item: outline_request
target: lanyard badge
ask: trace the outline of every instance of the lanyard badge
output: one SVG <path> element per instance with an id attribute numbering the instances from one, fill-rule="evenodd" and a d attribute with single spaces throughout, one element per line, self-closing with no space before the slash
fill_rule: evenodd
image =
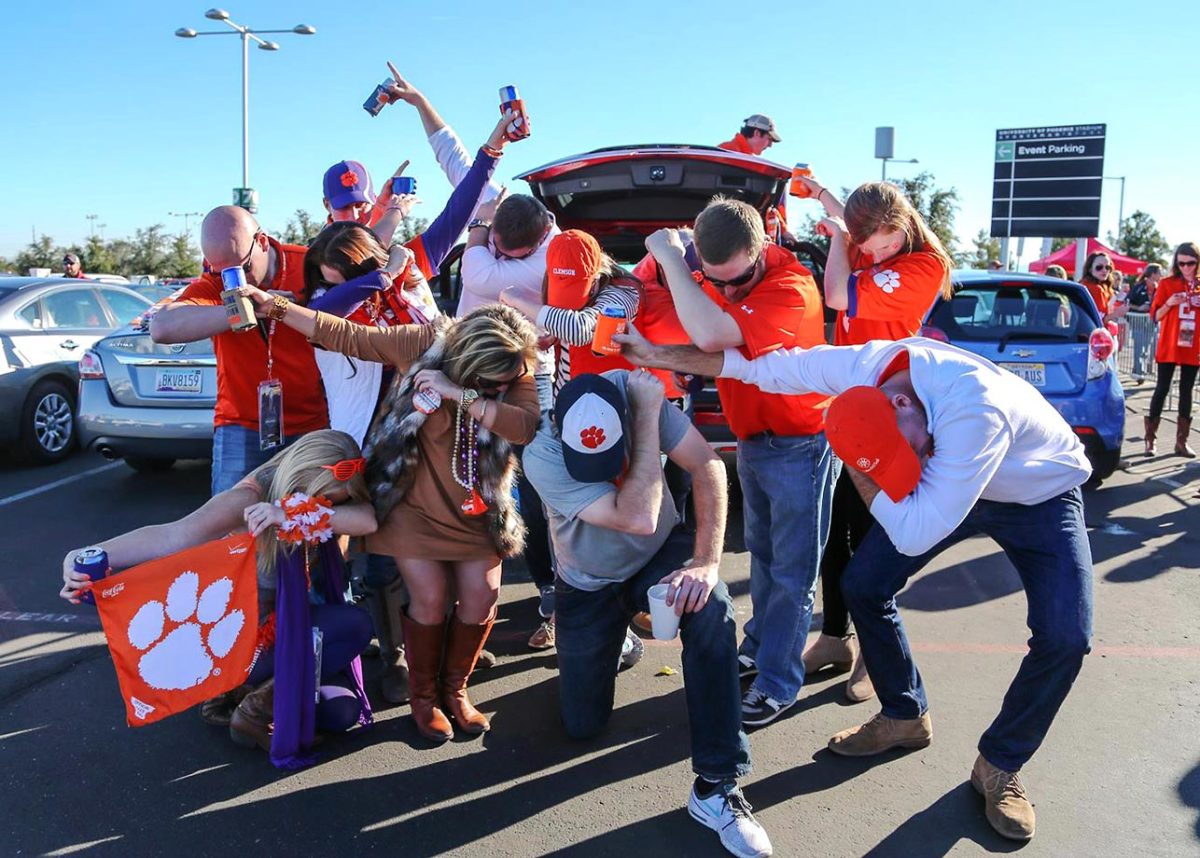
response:
<path id="1" fill-rule="evenodd" d="M 273 364 L 272 343 L 276 322 L 271 320 L 267 337 L 267 379 L 261 382 L 258 387 L 259 427 L 260 450 L 265 451 L 275 449 L 283 444 L 284 431 L 282 400 L 283 393 L 281 381 L 273 378 Z"/>

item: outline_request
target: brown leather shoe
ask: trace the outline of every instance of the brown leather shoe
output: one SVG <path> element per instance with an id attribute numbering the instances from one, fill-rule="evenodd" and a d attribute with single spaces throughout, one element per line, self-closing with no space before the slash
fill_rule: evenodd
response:
<path id="1" fill-rule="evenodd" d="M 894 719 L 879 713 L 862 725 L 841 732 L 832 737 L 828 744 L 829 750 L 840 755 L 856 757 L 875 755 L 895 748 L 918 749 L 926 747 L 930 744 L 932 735 L 931 721 L 928 712 L 915 719 Z"/>
<path id="2" fill-rule="evenodd" d="M 1187 444 L 1190 433 L 1192 422 L 1191 418 L 1183 418 L 1178 418 L 1175 451 L 1176 454 L 1188 458 L 1196 458 L 1196 452 Z"/>
<path id="3" fill-rule="evenodd" d="M 832 667 L 835 672 L 842 673 L 849 671 L 854 664 L 858 650 L 855 637 L 852 633 L 840 638 L 822 633 L 812 645 L 803 654 L 802 659 L 806 675 L 815 673 L 826 667 Z"/>
<path id="4" fill-rule="evenodd" d="M 273 678 L 268 680 L 244 697 L 232 714 L 229 726 L 230 736 L 235 743 L 244 747 L 258 747 L 270 753 L 273 716 Z"/>
<path id="5" fill-rule="evenodd" d="M 205 701 L 199 707 L 200 716 L 205 723 L 213 726 L 226 728 L 230 725 L 232 713 L 241 702 L 254 688 L 249 685 L 242 685 L 223 694 Z"/>
<path id="6" fill-rule="evenodd" d="M 479 734 L 490 730 L 490 724 L 485 716 L 474 707 L 466 693 L 467 684 L 484 643 L 494 623 L 494 617 L 479 625 L 463 624 L 456 615 L 450 619 L 443 672 L 443 700 L 445 708 L 459 728 L 468 733 Z"/>
<path id="7" fill-rule="evenodd" d="M 413 719 L 420 734 L 431 741 L 443 742 L 453 738 L 452 726 L 438 705 L 439 689 L 438 676 L 445 636 L 445 626 L 442 622 L 426 625 L 415 622 L 406 614 L 402 614 L 401 619 L 409 665 L 410 705 Z"/>
<path id="8" fill-rule="evenodd" d="M 847 683 L 845 692 L 847 699 L 853 702 L 863 702 L 874 697 L 876 693 L 871 679 L 867 671 L 861 651 L 859 651 L 852 671 Z"/>
<path id="9" fill-rule="evenodd" d="M 1035 832 L 1035 813 L 1017 773 L 1004 771 L 994 766 L 980 754 L 975 762 L 970 779 L 972 786 L 985 799 L 986 817 L 993 828 L 1004 838 L 1021 841 L 1031 840 Z"/>

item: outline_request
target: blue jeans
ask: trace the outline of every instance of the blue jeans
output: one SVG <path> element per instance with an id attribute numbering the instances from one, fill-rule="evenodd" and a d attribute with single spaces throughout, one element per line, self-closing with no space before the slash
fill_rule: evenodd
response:
<path id="1" fill-rule="evenodd" d="M 833 491 L 840 463 L 833 455 L 823 432 L 808 436 L 762 436 L 738 441 L 738 476 L 742 487 L 745 544 L 752 557 L 750 581 L 752 616 L 745 626 L 740 652 L 754 659 L 759 672 L 751 687 L 779 701 L 794 701 L 804 682 L 803 653 L 812 619 L 816 580 L 822 553 L 829 534 Z"/>
<path id="2" fill-rule="evenodd" d="M 568 734 L 575 739 L 591 738 L 601 732 L 612 713 L 616 671 L 627 626 L 635 613 L 648 610 L 647 590 L 691 559 L 695 537 L 681 528 L 676 528 L 661 549 L 630 579 L 589 592 L 572 587 L 560 578 L 556 583 L 556 628 L 561 716 Z M 724 582 L 716 586 L 702 611 L 682 614 L 683 672 L 690 730 L 693 772 L 715 782 L 747 775 L 751 770 L 749 743 L 741 724 L 734 607 Z"/>
<path id="3" fill-rule="evenodd" d="M 870 529 L 843 575 L 843 591 L 858 634 L 863 657 L 886 716 L 903 719 L 917 718 L 928 709 L 924 687 L 913 658 L 894 596 L 917 571 L 944 549 L 972 535 L 983 534 L 995 539 L 1015 567 L 1026 591 L 1029 650 L 1006 694 L 999 714 L 980 739 L 979 751 L 990 763 L 1006 771 L 1017 772 L 1037 750 L 1075 679 L 1089 650 L 1092 624 L 1092 561 L 1084 521 L 1081 490 L 1077 488 L 1034 506 L 979 500 L 960 526 L 930 551 L 916 558 L 899 553 L 881 526 Z"/>
<path id="4" fill-rule="evenodd" d="M 232 424 L 214 426 L 211 489 L 214 496 L 235 486 L 241 479 L 298 439 L 301 435 L 286 436 L 283 445 L 266 451 L 259 450 L 259 430 Z"/>

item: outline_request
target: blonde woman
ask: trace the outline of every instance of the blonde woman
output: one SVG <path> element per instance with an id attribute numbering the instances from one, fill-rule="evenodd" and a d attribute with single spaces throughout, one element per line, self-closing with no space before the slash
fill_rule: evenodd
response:
<path id="1" fill-rule="evenodd" d="M 363 474 L 363 462 L 358 444 L 344 432 L 321 429 L 307 434 L 234 485 L 178 521 L 146 526 L 99 543 L 114 569 L 124 569 L 245 530 L 256 537 L 260 617 L 265 623 L 271 615 L 278 578 L 278 565 L 291 559 L 278 548 L 277 529 L 284 521 L 284 512 L 276 503 L 294 492 L 323 497 L 333 504 L 331 527 L 336 535 L 359 536 L 373 533 L 377 526 Z M 321 553 L 319 561 L 325 588 L 319 603 L 311 606 L 311 623 L 323 631 L 321 702 L 316 707 L 317 728 L 331 733 L 346 730 L 369 714 L 359 681 L 350 681 L 345 673 L 372 635 L 369 617 L 359 608 L 341 603 L 339 580 L 344 570 L 323 563 L 329 557 L 341 558 L 335 550 Z M 275 653 L 273 647 L 261 654 L 243 689 L 202 705 L 202 713 L 208 723 L 229 725 L 233 741 L 270 751 L 274 716 Z M 61 597 L 77 605 L 88 578 L 73 569 L 76 548 L 64 558 Z M 236 697 L 237 709 L 229 712 Z"/>
<path id="2" fill-rule="evenodd" d="M 465 733 L 482 733 L 491 728 L 487 719 L 472 706 L 465 688 L 494 621 L 501 576 L 501 559 L 522 552 L 525 532 L 512 494 L 517 464 L 511 446 L 530 442 L 538 426 L 539 406 L 532 368 L 537 347 L 534 326 L 516 310 L 496 304 L 482 306 L 458 320 L 439 319 L 428 325 L 363 326 L 297 305 L 249 286 L 244 291 L 258 305 L 259 315 L 283 322 L 329 350 L 398 367 L 402 373 L 393 384 L 368 441 L 367 479 L 381 527 L 367 542 L 367 551 L 394 556 L 411 598 L 407 614 L 401 616 L 408 659 L 412 715 L 422 736 L 440 742 L 454 734 L 442 706 Z M 448 629 L 444 618 L 454 592 L 458 603 Z"/>

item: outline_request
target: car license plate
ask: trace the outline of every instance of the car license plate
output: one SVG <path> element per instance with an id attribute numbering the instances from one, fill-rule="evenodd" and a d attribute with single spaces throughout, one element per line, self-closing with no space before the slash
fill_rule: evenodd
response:
<path id="1" fill-rule="evenodd" d="M 1016 375 L 1036 387 L 1045 387 L 1045 363 L 1000 363 L 1000 367 Z"/>
<path id="2" fill-rule="evenodd" d="M 202 375 L 200 369 L 161 369 L 156 371 L 156 392 L 177 392 L 200 393 L 202 384 Z"/>

